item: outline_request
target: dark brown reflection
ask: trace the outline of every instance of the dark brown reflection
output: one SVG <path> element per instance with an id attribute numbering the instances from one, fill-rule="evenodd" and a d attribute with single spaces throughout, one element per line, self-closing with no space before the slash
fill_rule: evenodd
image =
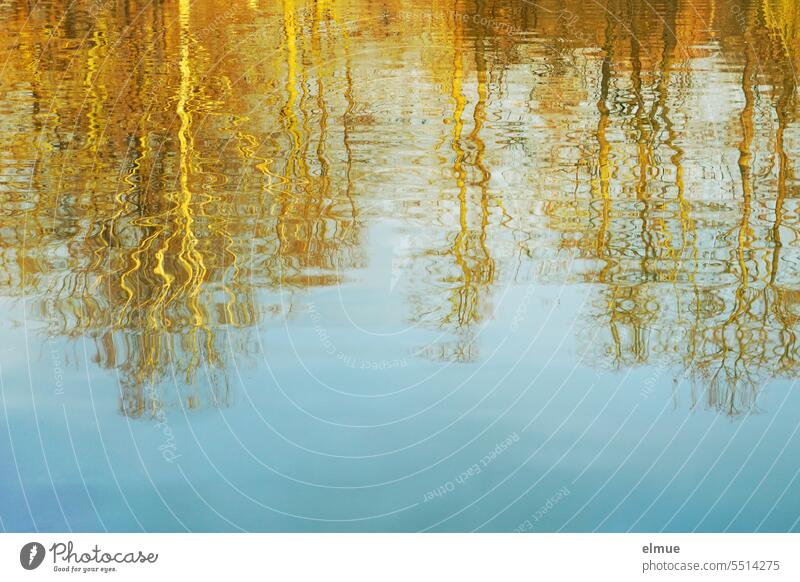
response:
<path id="1" fill-rule="evenodd" d="M 135 416 L 158 413 L 173 382 L 187 407 L 230 402 L 231 353 L 246 358 L 257 350 L 253 327 L 267 319 L 290 317 L 296 296 L 313 287 L 346 284 L 353 273 L 370 269 L 365 231 L 386 219 L 401 220 L 409 227 L 403 293 L 411 322 L 442 332 L 443 339 L 420 350 L 424 357 L 465 362 L 480 360 L 480 327 L 491 320 L 498 290 L 510 283 L 591 285 L 594 301 L 583 334 L 597 366 L 620 368 L 649 364 L 690 373 L 697 381 L 696 401 L 732 414 L 753 408 L 760 385 L 772 377 L 797 377 L 797 185 L 793 163 L 798 144 L 796 90 L 800 12 L 791 0 L 609 2 L 463 0 L 440 3 L 309 1 L 227 3 L 216 0 L 163 2 L 11 2 L 0 7 L 0 19 L 12 33 L 3 40 L 0 283 L 5 295 L 32 297 L 36 316 L 53 336 L 93 339 L 97 363 L 120 374 L 123 413 Z"/>

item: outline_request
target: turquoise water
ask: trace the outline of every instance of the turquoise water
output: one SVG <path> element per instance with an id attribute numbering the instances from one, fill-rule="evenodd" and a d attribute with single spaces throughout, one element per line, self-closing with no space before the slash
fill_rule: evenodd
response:
<path id="1" fill-rule="evenodd" d="M 796 81 L 799 16 L 788 3 L 775 1 L 614 3 L 487 1 L 427 3 L 333 1 L 229 4 L 208 0 L 117 5 L 47 1 L 33 8 L 14 2 L 0 6 L 4 35 L 0 123 L 0 526 L 7 531 L 778 531 L 800 531 L 799 393 L 800 251 Z"/>
<path id="2" fill-rule="evenodd" d="M 642 391 L 653 369 L 601 372 L 574 362 L 570 313 L 578 312 L 590 288 L 565 290 L 545 286 L 528 295 L 530 328 L 508 335 L 501 316 L 479 334 L 487 352 L 485 364 L 442 366 L 414 359 L 393 373 L 355 371 L 322 354 L 310 321 L 255 330 L 253 340 L 273 347 L 263 359 L 242 364 L 236 375 L 234 400 L 225 407 L 191 412 L 177 403 L 156 421 L 131 420 L 114 413 L 118 407 L 114 374 L 95 371 L 88 344 L 56 342 L 51 347 L 66 357 L 63 394 L 54 397 L 48 362 L 32 365 L 3 363 L 4 410 L 14 447 L 4 438 L 2 515 L 6 529 L 61 531 L 419 531 L 594 531 L 784 531 L 797 529 L 798 499 L 796 495 L 797 395 L 786 382 L 766 386 L 757 413 L 736 418 L 690 405 L 688 385 L 665 375 L 651 394 Z M 332 324 L 330 334 L 360 356 L 375 355 L 412 347 L 427 335 L 414 330 L 377 340 L 365 334 L 346 344 L 347 328 Z M 343 321 L 341 297 L 330 289 L 308 296 L 320 309 Z M 23 328 L 4 332 L 4 349 L 27 344 Z M 506 301 L 517 306 L 526 297 L 524 288 L 510 288 Z M 355 284 L 343 297 L 369 303 L 363 288 Z M 323 387 L 298 371 L 303 366 L 327 384 Z M 551 497 L 559 500 L 543 512 Z"/>

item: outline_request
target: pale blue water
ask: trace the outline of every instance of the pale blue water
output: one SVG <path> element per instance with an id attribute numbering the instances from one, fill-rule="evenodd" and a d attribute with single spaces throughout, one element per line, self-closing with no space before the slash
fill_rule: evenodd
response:
<path id="1" fill-rule="evenodd" d="M 49 1 L 0 5 L 0 22 L 7 24 L 0 81 L 0 529 L 15 531 L 800 531 L 800 347 L 800 184 L 794 170 L 800 149 L 795 80 L 800 24 L 785 2 L 741 0 L 738 13 L 706 0 L 608 3 L 495 1 L 426 3 L 166 1 L 130 9 Z"/>
<path id="2" fill-rule="evenodd" d="M 689 388 L 665 373 L 651 394 L 642 391 L 654 368 L 602 373 L 575 362 L 570 315 L 578 311 L 591 287 L 540 287 L 528 295 L 528 327 L 509 335 L 507 319 L 501 315 L 480 332 L 486 363 L 440 366 L 414 357 L 392 374 L 359 372 L 321 355 L 310 321 L 300 318 L 290 326 L 259 327 L 252 340 L 269 347 L 265 359 L 241 367 L 233 383 L 234 401 L 224 408 L 188 411 L 179 404 L 167 410 L 161 424 L 119 416 L 114 373 L 99 373 L 91 361 L 91 349 L 82 342 L 52 344 L 71 361 L 65 366 L 64 393 L 54 396 L 48 354 L 19 327 L 3 331 L 3 419 L 11 434 L 3 434 L 1 516 L 7 530 L 212 531 L 508 531 L 517 528 L 533 531 L 795 531 L 800 510 L 796 464 L 798 395 L 789 382 L 774 382 L 762 389 L 758 412 L 737 418 L 689 404 Z M 337 342 L 361 357 L 401 353 L 426 340 L 426 334 L 415 329 L 381 339 L 342 332 L 342 326 L 330 324 Z M 342 313 L 339 294 L 332 288 L 304 296 L 336 320 Z M 370 301 L 362 286 L 342 287 L 344 306 Z M 504 302 L 518 306 L 525 296 L 525 288 L 509 288 Z M 22 358 L 9 358 L 27 344 L 32 353 L 30 370 Z M 303 365 L 328 386 L 309 381 L 294 351 L 304 354 Z M 511 444 L 490 461 L 484 457 L 511 436 Z M 569 493 L 544 513 L 540 510 L 565 487 Z M 171 443 L 177 458 L 168 463 L 159 447 Z M 477 462 L 480 472 L 457 479 Z"/>

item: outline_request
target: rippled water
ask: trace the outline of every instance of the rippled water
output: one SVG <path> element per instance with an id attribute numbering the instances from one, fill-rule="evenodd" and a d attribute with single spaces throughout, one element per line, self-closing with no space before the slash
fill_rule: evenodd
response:
<path id="1" fill-rule="evenodd" d="M 3 28 L 0 77 L 0 354 L 3 415 L 0 442 L 0 523 L 6 530 L 484 530 L 519 531 L 800 530 L 799 395 L 800 252 L 796 67 L 800 53 L 800 10 L 792 0 L 529 1 L 513 0 L 250 2 L 209 0 L 34 2 L 9 0 L 0 5 Z"/>

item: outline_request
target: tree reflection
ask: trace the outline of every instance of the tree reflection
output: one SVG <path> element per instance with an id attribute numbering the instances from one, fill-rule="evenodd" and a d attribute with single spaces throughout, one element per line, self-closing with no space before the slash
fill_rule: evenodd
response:
<path id="1" fill-rule="evenodd" d="M 290 317 L 297 297 L 311 288 L 338 285 L 367 264 L 364 236 L 372 218 L 404 219 L 415 234 L 403 291 L 410 322 L 443 335 L 420 353 L 437 361 L 479 361 L 480 329 L 491 317 L 499 287 L 529 282 L 592 285 L 593 303 L 582 335 L 597 366 L 617 368 L 662 364 L 695 378 L 695 402 L 733 414 L 753 409 L 760 386 L 773 377 L 797 377 L 798 270 L 796 181 L 792 161 L 797 150 L 796 91 L 800 12 L 791 0 L 740 0 L 726 12 L 675 0 L 587 4 L 571 0 L 522 1 L 454 0 L 438 4 L 284 0 L 273 5 L 226 6 L 216 0 L 74 6 L 54 0 L 34 6 L 19 1 L 0 6 L 0 18 L 16 33 L 5 40 L 0 273 L 3 294 L 34 299 L 32 309 L 51 335 L 94 340 L 97 364 L 119 374 L 123 414 L 148 416 L 178 398 L 189 407 L 230 402 L 229 374 L 235 359 L 252 355 L 254 327 L 268 319 Z M 424 193 L 396 215 L 382 216 L 373 203 L 406 190 Z M 390 74 L 396 70 L 408 76 L 408 92 Z"/>

